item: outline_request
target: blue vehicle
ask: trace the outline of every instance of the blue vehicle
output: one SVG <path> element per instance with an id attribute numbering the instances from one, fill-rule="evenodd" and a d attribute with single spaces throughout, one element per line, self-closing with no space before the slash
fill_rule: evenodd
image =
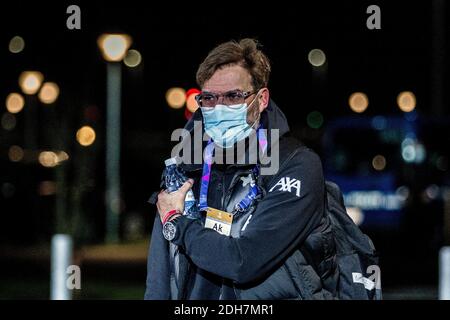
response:
<path id="1" fill-rule="evenodd" d="M 323 141 L 324 168 L 326 179 L 333 181 L 340 186 L 349 215 L 364 229 L 378 231 L 396 231 L 406 224 L 417 226 L 429 224 L 430 229 L 439 228 L 444 210 L 444 196 L 450 189 L 449 166 L 450 144 L 450 120 L 425 118 L 413 112 L 397 116 L 368 116 L 358 115 L 339 118 L 329 122 L 324 132 Z"/>

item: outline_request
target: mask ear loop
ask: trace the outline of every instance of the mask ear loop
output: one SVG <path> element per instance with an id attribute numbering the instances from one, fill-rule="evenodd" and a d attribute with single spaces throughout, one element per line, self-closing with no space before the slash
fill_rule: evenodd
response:
<path id="1" fill-rule="evenodd" d="M 253 130 L 258 122 L 259 122 L 261 113 L 258 110 L 258 116 L 257 118 L 251 126 L 252 129 L 253 127 Z M 249 109 L 251 105 L 255 102 L 258 96 L 259 92 L 259 90 L 252 102 L 247 106 L 247 110 Z"/>

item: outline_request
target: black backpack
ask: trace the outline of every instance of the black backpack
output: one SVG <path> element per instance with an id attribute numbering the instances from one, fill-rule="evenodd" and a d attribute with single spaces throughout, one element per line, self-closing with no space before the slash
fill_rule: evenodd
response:
<path id="1" fill-rule="evenodd" d="M 381 278 L 378 255 L 370 238 L 360 230 L 347 213 L 345 208 L 342 194 L 338 186 L 334 182 L 326 181 L 325 184 L 326 203 L 325 210 L 331 222 L 331 227 L 334 235 L 336 248 L 336 260 L 339 270 L 338 299 L 381 300 L 382 296 L 381 289 Z"/>
<path id="2" fill-rule="evenodd" d="M 336 262 L 339 273 L 338 275 L 337 298 L 345 300 L 382 300 L 381 285 L 381 278 L 378 254 L 370 238 L 360 230 L 347 213 L 344 203 L 342 194 L 338 186 L 334 183 L 330 181 L 325 181 L 325 208 L 324 217 L 329 220 L 330 225 L 334 239 L 336 251 Z M 279 146 L 279 157 L 282 161 L 280 168 L 290 160 L 303 145 L 297 140 L 291 137 L 284 137 L 282 142 Z M 262 177 L 262 183 L 267 182 L 268 176 Z"/>

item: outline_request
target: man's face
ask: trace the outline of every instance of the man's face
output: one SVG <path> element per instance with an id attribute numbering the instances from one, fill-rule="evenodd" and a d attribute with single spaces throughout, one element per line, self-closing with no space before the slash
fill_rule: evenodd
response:
<path id="1" fill-rule="evenodd" d="M 217 70 L 210 79 L 205 82 L 202 90 L 205 91 L 215 93 L 224 93 L 229 91 L 238 89 L 244 92 L 254 92 L 255 90 L 252 85 L 252 79 L 250 73 L 244 68 L 239 65 L 230 65 Z M 258 118 L 259 114 L 267 107 L 269 99 L 269 92 L 267 88 L 264 88 L 246 98 L 245 101 L 248 105 L 252 104 L 247 111 L 247 121 L 251 126 Z"/>

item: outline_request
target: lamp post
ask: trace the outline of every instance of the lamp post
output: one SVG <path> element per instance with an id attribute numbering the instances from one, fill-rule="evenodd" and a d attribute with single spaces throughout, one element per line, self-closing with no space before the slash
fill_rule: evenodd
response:
<path id="1" fill-rule="evenodd" d="M 125 34 L 103 34 L 98 39 L 98 45 L 104 58 L 107 62 L 107 106 L 106 129 L 106 236 L 105 240 L 112 243 L 119 241 L 119 224 L 120 202 L 120 138 L 121 126 L 120 122 L 121 106 L 121 66 L 120 61 L 124 58 L 131 43 L 131 38 Z"/>
<path id="2" fill-rule="evenodd" d="M 41 86 L 43 81 L 43 76 L 41 72 L 35 71 L 25 71 L 20 74 L 19 80 L 19 85 L 22 91 L 22 92 L 26 94 L 26 107 L 24 111 L 25 123 L 25 148 L 27 149 L 36 150 L 38 146 L 38 134 L 36 128 L 38 128 L 38 112 L 36 104 L 36 98 L 32 96 L 37 93 Z"/>

